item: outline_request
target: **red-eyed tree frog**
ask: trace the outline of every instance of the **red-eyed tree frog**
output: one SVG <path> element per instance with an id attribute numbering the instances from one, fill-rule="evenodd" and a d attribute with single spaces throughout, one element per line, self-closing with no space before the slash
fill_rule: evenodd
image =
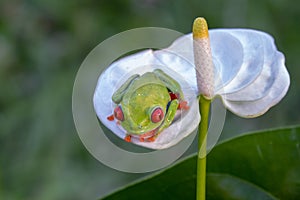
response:
<path id="1" fill-rule="evenodd" d="M 135 74 L 122 84 L 121 87 L 114 92 L 112 99 L 116 106 L 114 110 L 114 114 L 108 117 L 109 120 L 116 119 L 118 124 L 119 124 L 127 131 L 125 139 L 128 143 L 131 141 L 131 137 L 137 137 L 142 142 L 153 142 L 160 133 L 171 124 L 178 109 L 182 109 L 187 110 L 189 107 L 184 99 L 184 96 L 180 84 L 160 69 L 156 69 L 152 72 L 147 72 L 142 75 Z"/>

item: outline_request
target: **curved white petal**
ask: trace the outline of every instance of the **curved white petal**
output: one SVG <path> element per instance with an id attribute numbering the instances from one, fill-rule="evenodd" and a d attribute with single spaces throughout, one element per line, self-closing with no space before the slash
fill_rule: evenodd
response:
<path id="1" fill-rule="evenodd" d="M 226 94 L 225 99 L 233 101 L 252 101 L 257 100 L 263 97 L 267 94 L 273 83 L 278 73 L 280 67 L 284 67 L 284 57 L 277 50 L 272 37 L 265 33 L 251 30 L 246 30 L 248 31 L 237 29 L 239 30 L 232 30 L 231 34 L 236 35 L 240 38 L 243 39 L 245 44 L 252 43 L 251 46 L 252 51 L 256 51 L 260 54 L 253 53 L 251 57 L 244 59 L 243 65 L 247 64 L 249 69 L 245 70 L 241 69 L 239 73 L 235 78 L 234 81 L 224 88 Z M 245 86 L 239 90 L 235 91 L 231 88 L 230 90 L 226 89 L 231 86 L 233 82 L 240 82 L 240 86 L 241 85 Z M 252 71 L 256 71 L 255 74 L 259 75 L 253 80 L 250 79 Z M 248 83 L 245 82 L 248 80 Z"/>
<path id="2" fill-rule="evenodd" d="M 222 74 L 221 77 L 224 83 L 224 87 L 221 87 L 219 91 L 216 91 L 216 94 L 232 93 L 240 90 L 244 88 L 254 81 L 259 75 L 263 69 L 264 59 L 264 49 L 263 40 L 260 32 L 246 29 L 222 29 L 218 30 L 215 30 L 212 35 L 219 34 L 220 39 L 218 40 L 221 42 L 230 36 L 223 37 L 225 35 L 229 35 L 236 40 L 241 48 L 236 48 L 233 44 L 229 43 L 219 46 L 217 43 L 213 43 L 214 47 L 217 49 L 221 48 L 223 51 L 227 51 L 230 53 L 219 56 L 218 61 L 223 64 L 220 73 Z M 224 62 L 224 60 L 231 60 L 231 62 L 239 66 L 237 68 L 235 65 L 235 73 L 232 73 L 232 64 L 229 62 Z M 224 77 L 231 76 L 234 75 L 229 83 L 224 81 Z M 232 53 L 233 48 L 240 53 Z"/>
<path id="3" fill-rule="evenodd" d="M 198 90 L 197 85 L 194 64 L 189 61 L 175 52 L 171 51 L 168 49 L 164 49 L 162 50 L 154 51 L 154 56 L 164 65 L 172 67 L 172 69 L 176 69 L 176 72 L 186 79 L 184 80 L 189 83 L 189 86 L 193 88 L 195 90 L 196 94 L 198 94 Z"/>
<path id="4" fill-rule="evenodd" d="M 104 125 L 121 138 L 125 138 L 126 133 L 125 130 L 114 121 L 110 121 L 106 118 L 112 114 L 115 106 L 111 98 L 115 90 L 133 74 L 142 74 L 146 72 L 152 71 L 158 67 L 174 78 L 180 83 L 186 100 L 188 101 L 190 108 L 188 111 L 180 111 L 183 113 L 178 113 L 177 118 L 169 127 L 162 132 L 154 142 L 140 142 L 138 139 L 132 138 L 132 142 L 145 147 L 153 149 L 160 149 L 167 148 L 177 143 L 190 134 L 197 126 L 199 124 L 200 118 L 195 89 L 191 87 L 189 83 L 184 79 L 189 79 L 190 74 L 180 74 L 177 72 L 184 71 L 188 71 L 189 65 L 179 65 L 180 60 L 175 60 L 170 64 L 164 64 L 158 59 L 157 59 L 152 50 L 146 50 L 120 59 L 110 65 L 100 76 L 95 91 L 93 101 L 95 110 L 98 117 Z"/>
<path id="5" fill-rule="evenodd" d="M 212 30 L 209 32 L 210 36 L 212 53 L 216 74 L 215 80 L 222 80 L 219 82 L 215 81 L 215 93 L 217 94 L 220 89 L 224 91 L 227 85 L 231 83 L 236 77 L 238 73 L 243 67 L 243 60 L 245 56 L 244 51 L 245 48 L 240 41 L 225 30 L 218 29 L 216 30 Z"/>
<path id="6" fill-rule="evenodd" d="M 239 116 L 244 117 L 255 117 L 259 116 L 263 114 L 276 104 L 284 97 L 287 92 L 289 87 L 290 81 L 289 75 L 285 67 L 282 67 L 285 65 L 281 65 L 278 72 L 276 77 L 274 77 L 274 81 L 272 85 L 264 97 L 254 101 L 234 101 L 226 100 L 226 98 L 223 98 L 223 101 L 226 107 L 231 111 Z M 279 54 L 281 58 L 281 63 L 284 59 L 284 58 L 283 54 Z M 253 91 L 249 91 L 251 92 L 255 92 L 255 90 Z"/>

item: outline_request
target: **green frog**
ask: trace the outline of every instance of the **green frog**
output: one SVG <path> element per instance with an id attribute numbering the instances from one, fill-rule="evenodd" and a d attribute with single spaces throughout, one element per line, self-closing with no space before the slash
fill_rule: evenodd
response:
<path id="1" fill-rule="evenodd" d="M 125 141 L 130 142 L 132 137 L 137 137 L 142 142 L 153 142 L 161 132 L 173 122 L 175 115 L 178 109 L 182 109 L 186 110 L 189 108 L 183 94 L 180 84 L 160 69 L 156 69 L 152 72 L 146 72 L 145 74 L 141 75 L 136 74 L 131 76 L 121 87 L 114 92 L 112 99 L 116 106 L 114 110 L 114 114 L 107 118 L 112 121 L 116 119 L 118 124 L 119 124 L 127 131 Z"/>

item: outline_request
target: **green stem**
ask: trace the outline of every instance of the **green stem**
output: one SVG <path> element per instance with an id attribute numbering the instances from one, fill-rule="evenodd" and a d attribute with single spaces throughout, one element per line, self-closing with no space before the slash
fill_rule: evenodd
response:
<path id="1" fill-rule="evenodd" d="M 197 185 L 196 190 L 197 190 L 196 194 L 197 200 L 205 200 L 206 182 L 206 145 L 207 139 L 206 139 L 208 127 L 210 106 L 211 100 L 206 99 L 206 98 L 201 95 L 199 98 L 199 103 L 201 119 L 198 130 L 198 148 L 197 169 Z"/>

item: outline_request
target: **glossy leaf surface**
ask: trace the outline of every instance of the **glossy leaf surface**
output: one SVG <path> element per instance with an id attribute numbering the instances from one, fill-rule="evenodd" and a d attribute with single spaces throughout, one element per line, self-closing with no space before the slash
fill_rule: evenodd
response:
<path id="1" fill-rule="evenodd" d="M 207 199 L 300 199 L 300 127 L 295 127 L 248 134 L 229 140 L 218 145 L 212 150 L 207 159 Z M 157 199 L 195 199 L 196 171 L 196 156 L 192 156 L 161 172 L 122 189 L 104 198 L 105 200 L 116 199 Z"/>

